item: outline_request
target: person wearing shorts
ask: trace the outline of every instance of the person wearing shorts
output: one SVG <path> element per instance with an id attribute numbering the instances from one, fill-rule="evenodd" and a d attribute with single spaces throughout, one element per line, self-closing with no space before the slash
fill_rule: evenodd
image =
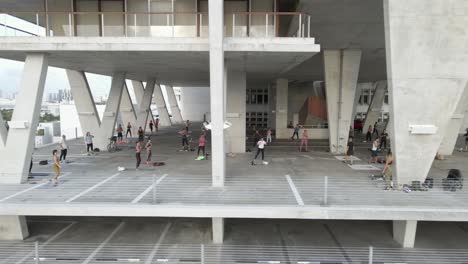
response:
<path id="1" fill-rule="evenodd" d="M 136 153 L 136 170 L 138 170 L 141 162 L 141 151 L 142 147 L 141 146 L 141 142 L 139 141 L 137 141 L 135 149 Z"/>
<path id="2" fill-rule="evenodd" d="M 117 135 L 118 143 L 121 143 L 123 140 L 123 129 L 121 124 L 119 124 L 117 128 Z"/>
<path id="3" fill-rule="evenodd" d="M 152 142 L 150 137 L 148 137 L 148 140 L 145 146 L 147 154 L 146 164 L 147 163 L 148 165 L 151 161 L 152 155 Z"/>
<path id="4" fill-rule="evenodd" d="M 126 138 L 128 138 L 129 133 L 130 135 L 131 138 L 132 136 L 132 130 L 131 132 L 132 126 L 130 122 L 128 122 L 127 127 L 126 134 Z"/>
<path id="5" fill-rule="evenodd" d="M 53 158 L 53 162 L 52 167 L 55 173 L 55 175 L 53 179 L 55 185 L 59 184 L 58 183 L 58 179 L 60 175 L 60 171 L 61 167 L 60 162 L 58 155 L 58 152 L 55 148 L 52 152 Z"/>
<path id="6" fill-rule="evenodd" d="M 205 155 L 205 150 L 206 138 L 204 134 L 203 134 L 199 137 L 198 144 L 197 156 L 200 156 L 200 151 L 202 151 L 204 157 Z"/>
<path id="7" fill-rule="evenodd" d="M 377 161 L 377 156 L 379 143 L 379 139 L 376 139 L 373 143 L 371 150 L 371 156 L 370 163 L 376 163 Z"/>
<path id="8" fill-rule="evenodd" d="M 87 152 L 89 156 L 91 150 L 92 153 L 94 151 L 93 144 L 93 137 L 95 137 L 91 135 L 90 132 L 87 132 L 85 137 L 84 140 L 87 147 Z"/>
<path id="9" fill-rule="evenodd" d="M 305 147 L 305 152 L 309 151 L 308 150 L 308 133 L 307 129 L 304 129 L 303 132 L 301 141 L 299 151 L 302 152 L 302 149 L 304 145 Z"/>

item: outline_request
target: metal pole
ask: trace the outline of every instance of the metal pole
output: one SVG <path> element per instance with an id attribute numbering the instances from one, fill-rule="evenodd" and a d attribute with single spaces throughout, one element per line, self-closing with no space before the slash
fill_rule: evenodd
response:
<path id="1" fill-rule="evenodd" d="M 200 14 L 200 38 L 202 36 L 203 26 L 203 14 Z"/>
<path id="2" fill-rule="evenodd" d="M 101 13 L 101 27 L 102 37 L 106 36 L 105 35 L 104 26 L 104 13 Z"/>
<path id="3" fill-rule="evenodd" d="M 311 22 L 311 18 L 309 14 L 308 19 L 308 38 L 310 38 L 310 32 Z"/>
<path id="4" fill-rule="evenodd" d="M 200 257 L 201 260 L 200 263 L 203 264 L 205 263 L 205 259 L 204 254 L 205 256 L 205 251 L 204 244 L 201 244 L 201 248 Z"/>
<path id="5" fill-rule="evenodd" d="M 328 203 L 328 176 L 324 176 L 324 189 L 323 204 L 321 205 L 326 206 Z"/>
<path id="6" fill-rule="evenodd" d="M 265 30 L 266 36 L 267 38 L 269 34 L 268 31 L 268 22 L 269 24 L 268 14 L 266 14 L 266 19 L 265 17 L 266 21 L 265 19 L 266 23 L 266 30 L 265 28 L 266 32 Z"/>
<path id="7" fill-rule="evenodd" d="M 39 242 L 37 241 L 35 241 L 35 264 L 39 264 L 40 263 L 39 254 Z"/>
<path id="8" fill-rule="evenodd" d="M 137 34 L 137 16 L 135 12 L 134 17 L 134 35 L 136 38 Z"/>
<path id="9" fill-rule="evenodd" d="M 373 247 L 371 246 L 369 246 L 369 257 L 368 262 L 369 264 L 373 264 Z"/>
<path id="10" fill-rule="evenodd" d="M 232 21 L 232 37 L 235 37 L 235 24 L 236 20 L 235 19 L 235 14 L 233 14 Z"/>
<path id="11" fill-rule="evenodd" d="M 300 37 L 300 35 L 302 31 L 302 14 L 300 14 L 299 17 L 298 33 L 297 34 L 298 36 L 296 37 Z"/>
<path id="12" fill-rule="evenodd" d="M 156 175 L 153 175 L 153 204 L 156 204 L 156 197 L 157 199 L 156 194 Z"/>
<path id="13" fill-rule="evenodd" d="M 77 127 L 75 127 L 75 139 L 77 139 L 78 138 L 77 133 Z"/>
<path id="14" fill-rule="evenodd" d="M 39 29 L 40 29 L 39 24 L 39 13 L 36 13 L 36 20 L 37 32 L 37 36 L 41 35 L 40 34 Z"/>
<path id="15" fill-rule="evenodd" d="M 73 36 L 72 31 L 72 14 L 70 13 L 68 14 L 69 24 L 69 35 L 72 36 Z"/>

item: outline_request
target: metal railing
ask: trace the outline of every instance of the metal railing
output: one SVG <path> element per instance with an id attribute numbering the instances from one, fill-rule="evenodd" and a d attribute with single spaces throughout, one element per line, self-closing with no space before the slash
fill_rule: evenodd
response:
<path id="1" fill-rule="evenodd" d="M 418 263 L 422 264 L 427 262 L 445 264 L 456 263 L 466 263 L 468 259 L 468 249 L 413 249 L 366 247 L 316 247 L 240 245 L 188 244 L 141 244 L 91 243 L 41 243 L 37 242 L 0 242 L 0 260 L 6 261 L 5 263 L 95 263 L 109 262 L 128 263 L 196 263 L 200 264 L 239 263 L 280 263 L 290 264 L 323 263 L 405 263 L 409 264 Z"/>
<path id="2" fill-rule="evenodd" d="M 36 26 L 35 33 L 29 33 L 36 36 L 73 36 L 120 37 L 208 37 L 209 32 L 209 21 L 207 12 L 73 12 L 47 11 L 11 11 L 0 13 L 4 15 L 3 28 L 3 35 L 5 35 L 9 26 L 6 20 L 7 15 L 20 17 Z M 310 21 L 310 15 L 302 12 L 225 12 L 225 37 L 288 37 L 311 38 Z M 289 24 L 291 20 L 299 20 L 297 29 L 291 34 L 287 32 L 280 32 L 280 24 Z"/>

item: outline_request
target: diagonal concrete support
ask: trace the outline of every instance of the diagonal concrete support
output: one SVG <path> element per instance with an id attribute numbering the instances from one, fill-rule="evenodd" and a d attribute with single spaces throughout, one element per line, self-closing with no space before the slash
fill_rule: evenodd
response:
<path id="1" fill-rule="evenodd" d="M 462 128 L 466 110 L 468 109 L 468 83 L 464 90 L 464 92 L 451 119 L 446 132 L 439 149 L 439 154 L 443 155 L 448 156 L 452 155 L 459 135 L 459 132 Z"/>
<path id="2" fill-rule="evenodd" d="M 424 181 L 428 174 L 435 156 L 449 128 L 450 120 L 454 114 L 468 81 L 468 50 L 463 46 L 458 45 L 461 36 L 468 36 L 468 29 L 466 25 L 466 16 L 458 15 L 456 10 L 467 10 L 468 2 L 464 0 L 454 0 L 447 6 L 446 1 L 436 0 L 385 0 L 384 5 L 387 63 L 391 121 L 389 128 L 392 138 L 391 142 L 394 155 L 393 172 L 394 179 L 399 185 L 409 184 L 413 181 Z M 444 39 L 445 45 L 440 45 L 440 39 Z"/>
<path id="3" fill-rule="evenodd" d="M 349 134 L 349 128 L 351 124 L 353 109 L 355 93 L 358 77 L 362 51 L 358 50 L 324 50 L 325 81 L 327 101 L 330 150 L 333 153 L 337 153 L 341 154 L 345 152 Z"/>
<path id="4" fill-rule="evenodd" d="M 403 248 L 413 248 L 415 243 L 416 234 L 417 228 L 417 221 L 412 220 L 409 220 L 405 221 L 393 221 L 393 234 L 394 240 L 400 244 Z"/>
<path id="5" fill-rule="evenodd" d="M 94 137 L 93 142 L 95 148 L 98 148 L 102 151 L 106 150 L 109 142 L 109 138 L 113 136 L 117 115 L 120 109 L 120 105 L 125 81 L 125 73 L 115 73 L 112 78 L 112 82 L 105 110 L 101 121 L 100 120 L 91 91 L 84 72 L 70 70 L 66 70 L 72 93 L 74 98 L 82 129 L 84 134 L 89 131 Z"/>
<path id="6" fill-rule="evenodd" d="M 377 122 L 381 114 L 381 110 L 383 106 L 385 97 L 385 94 L 387 86 L 387 82 L 385 81 L 379 81 L 375 83 L 375 87 L 373 96 L 367 112 L 365 121 L 363 127 L 363 134 L 367 134 L 367 128 L 370 126 L 374 126 L 375 122 Z"/>
<path id="7" fill-rule="evenodd" d="M 212 175 L 212 183 L 214 187 L 223 187 L 225 178 L 226 170 L 225 165 L 226 161 L 224 129 L 225 115 L 225 76 L 224 53 L 223 47 L 224 29 L 224 1 L 218 0 L 208 1 L 209 9 L 209 33 L 210 53 L 209 57 L 210 63 L 210 103 L 211 127 Z"/>
<path id="8" fill-rule="evenodd" d="M 43 95 L 48 65 L 47 55 L 43 54 L 28 54 L 26 58 L 13 114 L 12 119 L 9 123 L 9 131 L 5 128 L 5 123 L 0 116 L 0 183 L 23 183 L 27 180 L 31 158 L 35 142 L 35 137 Z"/>
<path id="9" fill-rule="evenodd" d="M 151 104 L 155 87 L 155 79 L 152 79 L 147 82 L 146 86 L 147 87 L 143 89 L 143 83 L 139 81 L 132 81 L 136 96 L 138 101 L 136 115 L 136 130 L 141 126 L 145 132 L 148 124 L 148 119 L 151 114 L 152 117 L 151 110 Z M 140 93 L 142 89 L 144 93 Z M 135 92 L 138 90 L 140 92 Z"/>
<path id="10" fill-rule="evenodd" d="M 178 105 L 173 86 L 167 85 L 165 87 L 168 99 L 168 103 L 170 108 L 171 108 L 172 118 L 172 123 L 177 124 L 182 124 L 184 121 L 182 117 L 180 109 Z"/>
<path id="11" fill-rule="evenodd" d="M 172 125 L 170 117 L 167 109 L 165 100 L 163 96 L 161 85 L 157 84 L 155 84 L 154 91 L 154 97 L 158 111 L 159 118 L 159 122 L 160 126 L 170 126 Z"/>
<path id="12" fill-rule="evenodd" d="M 120 108 L 120 113 L 122 121 L 122 128 L 124 129 L 124 133 L 125 133 L 126 127 L 129 122 L 132 124 L 133 129 L 136 125 L 137 121 L 136 110 L 133 103 L 129 92 L 128 87 L 125 82 L 124 86 L 124 90 L 123 88 L 121 103 Z M 133 133 L 132 134 L 136 135 L 136 130 L 135 130 L 131 132 Z"/>

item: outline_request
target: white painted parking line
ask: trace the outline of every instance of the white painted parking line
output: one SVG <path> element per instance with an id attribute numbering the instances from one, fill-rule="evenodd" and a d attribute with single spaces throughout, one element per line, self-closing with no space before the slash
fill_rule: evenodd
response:
<path id="1" fill-rule="evenodd" d="M 46 181 L 40 184 L 35 185 L 29 188 L 16 193 L 6 197 L 0 200 L 0 202 L 3 202 L 7 200 L 22 194 L 27 192 L 38 188 L 50 183 L 49 181 Z M 71 174 L 71 172 L 66 172 L 68 173 L 64 173 L 61 177 L 60 175 L 59 179 L 67 176 Z"/>
<path id="2" fill-rule="evenodd" d="M 165 228 L 150 254 L 145 262 L 145 264 L 151 264 L 153 259 L 157 253 L 157 250 L 158 252 L 160 246 L 168 232 L 172 224 L 171 222 L 170 222 L 166 224 Z"/>
<path id="3" fill-rule="evenodd" d="M 70 224 L 65 227 L 57 233 L 51 237 L 43 243 L 40 244 L 40 249 L 46 246 L 50 243 L 54 241 L 56 239 L 61 235 L 71 228 L 73 225 L 77 223 L 78 222 L 71 222 Z M 24 262 L 28 259 L 34 256 L 35 251 L 32 251 L 24 257 L 19 261 L 14 264 L 20 264 Z"/>
<path id="4" fill-rule="evenodd" d="M 293 193 L 295 197 L 298 204 L 299 205 L 303 206 L 304 204 L 304 203 L 295 185 L 290 176 L 291 175 L 285 175 L 286 178 Z"/>
<path id="5" fill-rule="evenodd" d="M 122 229 L 125 224 L 125 222 L 121 222 L 106 239 L 92 252 L 82 264 L 86 264 L 91 262 L 93 259 L 104 246 L 111 240 L 120 229 Z"/>
<path id="6" fill-rule="evenodd" d="M 164 174 L 154 183 L 150 186 L 144 191 L 134 199 L 131 203 L 133 204 L 137 203 L 148 193 L 164 179 L 167 175 L 168 174 Z"/>
<path id="7" fill-rule="evenodd" d="M 111 180 L 121 174 L 119 173 L 117 173 L 100 182 L 82 192 L 67 200 L 64 202 L 68 203 L 73 202 L 71 201 L 75 200 L 83 195 L 84 195 L 102 185 Z"/>

